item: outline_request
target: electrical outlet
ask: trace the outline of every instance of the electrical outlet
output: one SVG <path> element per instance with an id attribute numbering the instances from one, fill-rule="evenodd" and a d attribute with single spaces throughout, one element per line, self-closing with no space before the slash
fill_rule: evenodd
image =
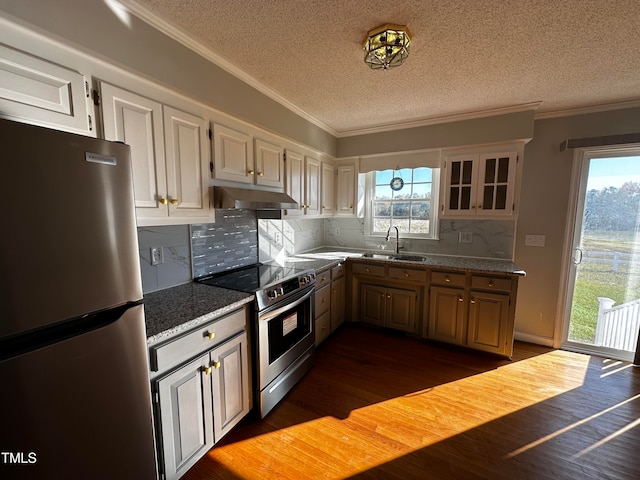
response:
<path id="1" fill-rule="evenodd" d="M 529 234 L 525 235 L 525 246 L 540 247 L 544 247 L 546 242 L 546 235 L 532 235 Z"/>
<path id="2" fill-rule="evenodd" d="M 163 247 L 161 246 L 159 247 L 152 247 L 150 248 L 151 254 L 151 265 L 153 266 L 164 263 Z"/>
<path id="3" fill-rule="evenodd" d="M 274 237 L 273 237 L 276 244 L 280 244 L 282 239 L 281 232 L 277 231 L 274 233 Z"/>
<path id="4" fill-rule="evenodd" d="M 459 243 L 472 243 L 473 232 L 459 232 Z"/>
<path id="5" fill-rule="evenodd" d="M 338 227 L 337 226 L 334 230 L 334 235 L 336 236 L 340 236 L 341 232 L 340 233 L 340 228 Z"/>

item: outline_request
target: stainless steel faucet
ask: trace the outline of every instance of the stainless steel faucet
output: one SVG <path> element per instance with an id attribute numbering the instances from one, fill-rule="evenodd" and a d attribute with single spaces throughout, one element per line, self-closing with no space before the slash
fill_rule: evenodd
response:
<path id="1" fill-rule="evenodd" d="M 390 226 L 387 232 L 385 239 L 385 241 L 389 241 L 390 235 L 391 230 L 392 228 L 396 230 L 396 244 L 395 253 L 399 255 L 399 231 L 397 226 Z"/>

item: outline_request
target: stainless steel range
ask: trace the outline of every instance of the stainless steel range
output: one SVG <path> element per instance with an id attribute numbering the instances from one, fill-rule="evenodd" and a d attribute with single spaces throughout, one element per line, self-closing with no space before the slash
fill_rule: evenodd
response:
<path id="1" fill-rule="evenodd" d="M 265 417 L 271 410 L 307 372 L 312 366 L 315 352 L 314 313 L 314 296 L 315 272 L 311 270 L 302 270 L 272 265 L 255 265 L 198 279 L 201 283 L 255 294 L 255 300 L 253 310 L 254 321 L 253 336 L 254 342 L 255 398 L 261 418 Z"/>

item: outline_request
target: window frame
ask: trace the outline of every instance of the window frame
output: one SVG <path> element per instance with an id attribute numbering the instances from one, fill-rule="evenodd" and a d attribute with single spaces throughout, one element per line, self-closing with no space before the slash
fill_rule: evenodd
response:
<path id="1" fill-rule="evenodd" d="M 430 168 L 432 172 L 429 226 L 429 234 L 400 232 L 401 237 L 406 238 L 414 239 L 437 240 L 439 231 L 439 216 L 438 214 L 440 202 L 440 181 L 441 167 L 414 167 L 410 170 L 417 168 Z M 377 171 L 373 170 L 365 173 L 365 187 L 364 191 L 365 199 L 365 230 L 367 235 L 372 236 L 384 236 L 386 232 L 373 232 L 374 222 L 375 181 Z"/>

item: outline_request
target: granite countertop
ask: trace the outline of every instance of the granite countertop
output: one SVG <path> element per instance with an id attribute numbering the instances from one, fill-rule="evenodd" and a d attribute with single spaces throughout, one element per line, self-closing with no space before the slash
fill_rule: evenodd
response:
<path id="1" fill-rule="evenodd" d="M 148 345 L 164 340 L 175 334 L 189 330 L 220 316 L 240 308 L 254 299 L 252 294 L 235 291 L 193 282 L 150 293 L 144 295 L 145 320 Z"/>
<path id="2" fill-rule="evenodd" d="M 525 272 L 510 260 L 444 255 L 419 253 L 415 254 L 425 258 L 424 261 L 395 260 L 378 258 L 366 258 L 367 261 L 384 263 L 390 265 L 399 265 L 397 264 L 438 268 L 454 271 L 471 271 L 475 273 L 517 275 L 525 277 Z M 274 263 L 290 267 L 314 269 L 318 272 L 334 266 L 348 258 L 362 258 L 365 253 L 387 254 L 391 252 L 350 249 L 343 249 L 335 247 L 322 247 L 308 252 L 297 254 Z M 399 255 L 407 254 L 403 252 Z"/>

